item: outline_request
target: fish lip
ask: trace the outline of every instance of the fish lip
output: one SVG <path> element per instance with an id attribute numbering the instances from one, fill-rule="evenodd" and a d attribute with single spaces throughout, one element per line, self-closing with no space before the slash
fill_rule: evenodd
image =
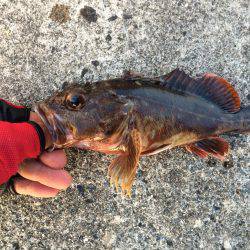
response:
<path id="1" fill-rule="evenodd" d="M 53 114 L 52 115 L 53 117 L 52 122 L 47 118 L 46 113 L 46 107 L 42 104 L 38 104 L 34 106 L 34 110 L 36 113 L 40 118 L 44 124 L 45 126 L 48 130 L 51 136 L 52 140 L 52 148 L 51 152 L 54 149 L 59 138 L 58 139 L 58 134 L 56 132 L 57 129 L 53 121 L 54 121 L 55 118 Z"/>
<path id="2" fill-rule="evenodd" d="M 72 146 L 77 140 L 76 140 L 74 135 L 73 135 L 72 131 L 69 130 L 63 120 L 64 119 L 61 119 L 59 115 L 54 112 L 43 103 L 41 103 L 34 106 L 34 110 L 39 116 L 48 130 L 51 136 L 52 140 L 52 147 L 48 151 L 52 151 L 56 148 L 60 148 L 64 147 L 64 148 Z M 70 141 L 68 141 L 69 139 L 70 137 Z"/>

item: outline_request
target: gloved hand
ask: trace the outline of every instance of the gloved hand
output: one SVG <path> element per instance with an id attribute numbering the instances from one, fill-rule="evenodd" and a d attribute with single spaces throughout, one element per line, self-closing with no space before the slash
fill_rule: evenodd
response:
<path id="1" fill-rule="evenodd" d="M 7 189 L 14 192 L 22 194 L 27 194 L 38 197 L 49 197 L 54 196 L 62 189 L 66 189 L 70 184 L 72 180 L 71 176 L 66 171 L 61 169 L 66 165 L 67 160 L 64 151 L 60 150 L 49 153 L 43 153 L 45 149 L 51 145 L 51 139 L 49 134 L 39 117 L 29 109 L 22 106 L 16 106 L 4 100 L 0 99 L 0 185 L 7 181 L 0 189 Z M 17 172 L 19 174 L 13 177 L 8 181 L 10 177 L 16 174 Z M 26 160 L 24 159 L 32 159 L 33 160 Z"/>

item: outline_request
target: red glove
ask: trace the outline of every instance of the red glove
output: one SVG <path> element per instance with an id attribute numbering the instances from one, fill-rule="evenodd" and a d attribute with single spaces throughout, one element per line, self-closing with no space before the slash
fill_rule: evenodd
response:
<path id="1" fill-rule="evenodd" d="M 0 99 L 0 185 L 7 181 L 9 178 L 17 173 L 19 165 L 27 158 L 37 158 L 41 152 L 43 152 L 45 148 L 45 139 L 43 131 L 39 125 L 34 122 L 29 121 L 30 109 L 26 108 L 22 106 L 16 106 L 4 100 Z"/>

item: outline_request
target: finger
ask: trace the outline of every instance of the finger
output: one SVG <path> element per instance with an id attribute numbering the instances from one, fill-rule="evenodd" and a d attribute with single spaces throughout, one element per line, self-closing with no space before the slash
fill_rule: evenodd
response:
<path id="1" fill-rule="evenodd" d="M 21 177 L 20 178 L 16 178 L 14 181 L 14 185 L 15 191 L 19 194 L 25 195 L 29 195 L 35 197 L 47 198 L 51 197 L 55 197 L 59 192 L 59 190 L 49 187 L 45 186 L 38 182 L 31 181 Z"/>
<path id="2" fill-rule="evenodd" d="M 67 171 L 63 170 L 59 170 L 53 169 L 36 160 L 26 160 L 20 167 L 18 173 L 25 178 L 30 180 L 35 181 L 52 188 L 59 189 L 63 190 L 69 187 L 72 181 L 72 178 Z"/>
<path id="3" fill-rule="evenodd" d="M 55 150 L 57 151 L 49 152 L 45 152 L 40 156 L 40 160 L 46 165 L 52 168 L 56 169 L 60 169 L 64 168 L 67 163 L 67 158 L 65 153 L 64 150 Z"/>

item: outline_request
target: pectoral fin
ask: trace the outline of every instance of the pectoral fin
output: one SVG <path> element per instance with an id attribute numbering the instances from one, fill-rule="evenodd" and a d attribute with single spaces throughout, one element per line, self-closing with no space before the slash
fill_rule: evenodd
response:
<path id="1" fill-rule="evenodd" d="M 199 141 L 192 144 L 187 145 L 186 148 L 189 152 L 193 153 L 201 157 L 201 158 L 205 158 L 209 155 L 219 159 L 222 160 L 224 160 L 226 155 L 227 155 L 229 150 L 229 146 L 228 142 L 221 138 L 217 137 L 212 137 L 214 138 L 210 138 Z"/>
<path id="2" fill-rule="evenodd" d="M 121 155 L 114 159 L 109 167 L 109 172 L 111 185 L 115 184 L 117 191 L 119 188 L 120 185 L 123 193 L 128 195 L 129 197 L 131 194 L 131 189 L 136 172 L 138 166 L 140 154 L 141 154 L 141 137 L 139 131 L 135 129 L 134 128 L 129 136 L 128 141 L 126 147 L 126 151 L 124 155 Z"/>

